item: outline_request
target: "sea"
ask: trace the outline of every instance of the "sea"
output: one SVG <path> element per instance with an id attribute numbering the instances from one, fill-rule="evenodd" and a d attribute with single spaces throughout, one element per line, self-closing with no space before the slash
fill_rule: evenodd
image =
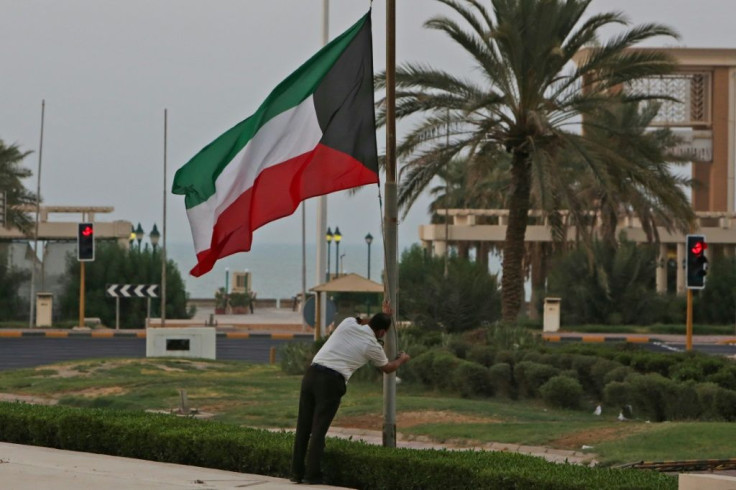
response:
<path id="1" fill-rule="evenodd" d="M 232 285 L 232 273 L 238 271 L 250 271 L 252 279 L 252 290 L 256 293 L 258 298 L 285 299 L 292 298 L 302 292 L 303 265 L 306 266 L 306 285 L 307 291 L 318 284 L 315 273 L 316 247 L 314 243 L 306 243 L 306 261 L 302 259 L 302 243 L 254 243 L 251 251 L 238 253 L 219 260 L 211 271 L 199 277 L 192 276 L 189 272 L 197 262 L 192 243 L 167 243 L 167 258 L 175 262 L 185 282 L 189 297 L 194 299 L 213 298 L 217 290 L 227 284 Z M 356 273 L 364 277 L 368 276 L 368 245 L 364 243 L 340 243 L 338 251 L 333 243 L 330 248 L 330 269 L 334 275 L 336 262 L 340 263 L 340 273 Z M 383 260 L 384 255 L 381 242 L 377 240 L 370 247 L 370 279 L 382 284 Z M 327 273 L 326 269 L 321 276 L 323 283 Z"/>

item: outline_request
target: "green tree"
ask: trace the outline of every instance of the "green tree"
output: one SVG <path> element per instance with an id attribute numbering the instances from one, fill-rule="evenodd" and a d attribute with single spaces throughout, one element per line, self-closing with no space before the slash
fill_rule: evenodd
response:
<path id="1" fill-rule="evenodd" d="M 402 283 L 399 292 L 399 302 L 402 314 L 419 327 L 441 329 L 447 332 L 457 332 L 477 328 L 487 323 L 497 321 L 500 317 L 500 298 L 496 276 L 489 274 L 485 265 L 452 256 L 448 265 L 448 275 L 444 275 L 444 259 L 440 257 L 430 257 L 417 244 L 402 254 L 399 270 Z"/>
<path id="2" fill-rule="evenodd" d="M 28 280 L 30 276 L 29 272 L 12 269 L 8 266 L 7 251 L 0 249 L 0 321 L 15 320 L 23 318 L 27 318 L 27 301 L 23 301 L 18 294 L 19 288 L 22 283 Z"/>
<path id="3" fill-rule="evenodd" d="M 407 172 L 415 181 L 410 184 L 417 190 L 425 188 L 436 174 L 455 157 L 490 159 L 502 149 L 510 155 L 507 202 L 509 215 L 503 253 L 502 300 L 504 321 L 516 320 L 523 301 L 523 274 L 524 243 L 534 181 L 539 184 L 540 203 L 545 210 L 559 205 L 559 190 L 545 187 L 564 162 L 558 158 L 564 149 L 579 152 L 592 175 L 607 176 L 606 167 L 625 164 L 625 158 L 615 158 L 618 142 L 593 140 L 579 128 L 611 103 L 634 104 L 653 97 L 628 94 L 620 89 L 629 82 L 645 77 L 669 73 L 674 67 L 673 61 L 661 52 L 627 49 L 654 36 L 676 36 L 673 30 L 663 25 L 647 24 L 625 29 L 605 42 L 598 42 L 601 31 L 615 25 L 628 26 L 630 22 L 620 13 L 602 13 L 583 18 L 592 0 L 491 0 L 488 9 L 478 0 L 438 0 L 452 9 L 463 21 L 463 25 L 448 17 L 440 16 L 429 20 L 425 26 L 445 33 L 471 56 L 478 76 L 470 80 L 422 64 L 404 64 L 396 70 L 397 99 L 396 116 L 400 118 L 415 115 L 423 117 L 396 149 L 408 168 L 421 167 L 421 171 Z M 385 73 L 377 77 L 377 89 L 385 88 Z M 379 113 L 379 122 L 386 122 L 384 110 Z M 593 46 L 584 58 L 580 50 Z M 410 206 L 413 201 L 407 200 L 401 206 Z"/>
<path id="4" fill-rule="evenodd" d="M 101 241 L 97 243 L 94 261 L 85 263 L 85 316 L 90 317 L 99 317 L 104 325 L 115 326 L 115 299 L 106 296 L 107 286 L 111 284 L 161 284 L 161 270 L 160 253 L 154 252 L 147 248 L 141 251 L 136 248 L 128 250 L 114 242 Z M 175 263 L 169 259 L 167 263 L 167 287 L 166 318 L 190 318 L 191 314 L 187 310 L 187 295 L 184 282 Z M 67 283 L 61 298 L 61 314 L 64 319 L 77 319 L 79 314 L 80 267 L 76 258 L 69 255 L 67 262 Z M 144 327 L 147 310 L 147 298 L 120 298 L 120 327 L 139 328 Z M 153 298 L 151 302 L 152 316 L 160 316 L 160 298 Z"/>
<path id="5" fill-rule="evenodd" d="M 592 248 L 593 260 L 588 260 L 589 251 L 581 246 L 557 258 L 550 271 L 548 281 L 548 295 L 562 297 L 562 317 L 565 324 L 649 324 L 660 320 L 665 303 L 662 297 L 654 291 L 655 264 L 655 250 L 649 245 L 638 245 L 620 237 L 618 247 L 603 241 L 595 241 Z"/>
<path id="6" fill-rule="evenodd" d="M 696 292 L 693 307 L 694 320 L 701 323 L 706 323 L 728 325 L 734 323 L 736 311 L 736 258 L 730 257 L 716 257 L 710 265 L 707 276 L 705 289 Z"/>
<path id="7" fill-rule="evenodd" d="M 36 203 L 36 195 L 25 188 L 22 181 L 32 176 L 32 171 L 21 166 L 23 159 L 32 152 L 22 152 L 16 144 L 8 146 L 0 139 L 0 190 L 6 194 L 6 226 L 18 228 L 26 232 L 30 230 L 32 223 L 31 217 L 14 206 L 21 205 L 30 205 Z"/>

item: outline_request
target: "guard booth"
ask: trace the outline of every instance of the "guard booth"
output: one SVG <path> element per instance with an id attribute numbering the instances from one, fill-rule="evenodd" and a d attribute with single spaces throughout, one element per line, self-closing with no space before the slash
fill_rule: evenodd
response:
<path id="1" fill-rule="evenodd" d="M 252 289 L 252 279 L 251 272 L 247 271 L 234 271 L 233 274 L 233 283 L 231 289 L 231 293 L 250 293 Z"/>
<path id="2" fill-rule="evenodd" d="M 543 332 L 555 332 L 559 331 L 560 325 L 560 316 L 561 298 L 551 297 L 546 297 L 544 303 Z"/>
<path id="3" fill-rule="evenodd" d="M 53 293 L 47 292 L 36 292 L 36 320 L 35 327 L 52 327 L 53 305 Z"/>

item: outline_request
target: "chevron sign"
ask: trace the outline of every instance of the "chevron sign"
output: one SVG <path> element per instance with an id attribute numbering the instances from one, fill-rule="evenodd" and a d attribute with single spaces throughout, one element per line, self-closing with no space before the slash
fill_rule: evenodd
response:
<path id="1" fill-rule="evenodd" d="M 158 298 L 158 284 L 147 285 L 145 284 L 140 285 L 124 284 L 111 284 L 107 286 L 106 295 L 110 297 L 121 298 Z"/>

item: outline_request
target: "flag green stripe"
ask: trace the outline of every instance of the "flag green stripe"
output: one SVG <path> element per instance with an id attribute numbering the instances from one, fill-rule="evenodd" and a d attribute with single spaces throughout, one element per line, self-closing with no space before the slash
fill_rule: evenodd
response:
<path id="1" fill-rule="evenodd" d="M 208 200 L 215 192 L 215 181 L 223 170 L 260 129 L 264 124 L 277 115 L 297 105 L 312 94 L 329 71 L 369 18 L 370 11 L 350 28 L 323 48 L 282 82 L 273 90 L 255 113 L 224 133 L 204 148 L 180 169 L 176 173 L 173 184 L 173 194 L 186 194 L 185 203 L 187 210 Z"/>

